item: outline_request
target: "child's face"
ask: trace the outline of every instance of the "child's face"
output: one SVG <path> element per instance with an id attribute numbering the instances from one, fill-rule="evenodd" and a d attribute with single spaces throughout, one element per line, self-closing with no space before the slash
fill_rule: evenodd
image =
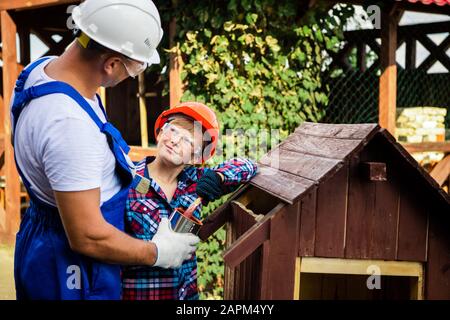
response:
<path id="1" fill-rule="evenodd" d="M 195 138 L 191 132 L 179 126 L 170 123 L 166 123 L 161 130 L 158 141 L 157 150 L 157 156 L 175 165 L 185 165 L 189 163 L 193 160 L 194 150 L 199 148 L 202 144 L 202 139 L 199 137 Z"/>

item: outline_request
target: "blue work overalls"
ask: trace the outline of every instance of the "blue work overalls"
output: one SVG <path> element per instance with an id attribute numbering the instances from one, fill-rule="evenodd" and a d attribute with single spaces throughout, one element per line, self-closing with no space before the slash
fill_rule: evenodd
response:
<path id="1" fill-rule="evenodd" d="M 104 263 L 77 253 L 71 250 L 59 214 L 58 209 L 43 202 L 36 195 L 18 166 L 19 173 L 30 196 L 30 206 L 27 210 L 21 222 L 20 229 L 16 237 L 15 264 L 14 268 L 17 299 L 121 299 L 121 289 L 120 266 Z M 122 183 L 122 190 L 101 206 L 101 212 L 106 221 L 120 230 L 124 231 L 124 221 L 125 205 L 129 187 L 132 180 L 132 174 L 123 152 L 128 153 L 129 148 L 117 130 L 109 122 L 103 123 L 85 99 L 72 87 L 65 82 L 54 81 L 24 89 L 25 82 L 32 70 L 49 58 L 45 57 L 33 63 L 21 73 L 16 83 L 12 112 L 14 119 L 13 125 L 14 131 L 23 108 L 33 99 L 50 94 L 61 93 L 70 96 L 92 119 L 96 124 L 101 132 L 107 136 L 110 147 L 116 159 L 116 173 L 120 176 Z M 106 114 L 97 95 L 102 111 Z"/>

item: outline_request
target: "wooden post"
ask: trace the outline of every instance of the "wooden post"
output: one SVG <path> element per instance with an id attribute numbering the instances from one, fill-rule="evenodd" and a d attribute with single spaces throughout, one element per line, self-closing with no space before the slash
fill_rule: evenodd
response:
<path id="1" fill-rule="evenodd" d="M 15 234 L 18 229 L 20 221 L 20 182 L 18 173 L 15 165 L 14 152 L 11 143 L 10 103 L 12 94 L 18 74 L 16 39 L 17 28 L 14 22 L 8 12 L 4 10 L 1 13 L 1 31 L 3 46 L 3 86 L 4 98 L 3 109 L 5 140 L 4 138 L 5 148 L 5 175 L 6 185 L 5 189 L 6 207 L 6 231 L 8 238 L 7 242 L 13 242 Z"/>
<path id="2" fill-rule="evenodd" d="M 29 8 L 36 8 L 40 7 L 58 5 L 67 4 L 79 2 L 80 1 L 74 0 L 13 0 L 15 1 L 9 0 L 1 0 L 0 3 L 0 10 L 26 9 Z"/>
<path id="3" fill-rule="evenodd" d="M 170 55 L 170 68 L 169 72 L 170 90 L 170 106 L 171 108 L 175 106 L 180 103 L 183 92 L 181 76 L 182 66 L 183 62 L 182 59 L 181 54 L 177 45 L 174 41 L 175 36 L 176 32 L 176 20 L 177 19 L 173 18 L 170 23 L 169 30 L 170 43 L 170 47 L 172 51 Z"/>
<path id="4" fill-rule="evenodd" d="M 97 92 L 99 95 L 102 103 L 105 110 L 106 112 L 107 108 L 106 102 L 107 104 L 106 95 L 106 88 L 104 87 L 100 87 Z"/>
<path id="5" fill-rule="evenodd" d="M 408 37 L 406 41 L 406 50 L 405 69 L 410 70 L 414 70 L 416 67 L 416 53 L 417 51 L 416 46 L 416 42 L 415 38 L 411 37 Z"/>
<path id="6" fill-rule="evenodd" d="M 147 114 L 145 91 L 145 73 L 141 73 L 138 78 L 139 86 L 139 95 L 138 93 L 139 98 L 140 118 L 141 140 L 141 146 L 145 148 L 149 147 L 148 146 L 148 137 Z"/>
<path id="7" fill-rule="evenodd" d="M 30 28 L 27 26 L 23 26 L 18 29 L 20 45 L 20 63 L 24 66 L 28 65 L 31 61 L 30 54 L 31 54 L 30 43 Z"/>
<path id="8" fill-rule="evenodd" d="M 397 39 L 397 26 L 398 22 L 397 11 L 395 10 L 396 6 L 383 9 L 381 13 L 381 55 L 380 59 L 381 63 L 381 69 L 379 97 L 379 123 L 381 127 L 386 128 L 395 137 L 396 115 L 397 81 L 397 68 L 396 61 Z"/>

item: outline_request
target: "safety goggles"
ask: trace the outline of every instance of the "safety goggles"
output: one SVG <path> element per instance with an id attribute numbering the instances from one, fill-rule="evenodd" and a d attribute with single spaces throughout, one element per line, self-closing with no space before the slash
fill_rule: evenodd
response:
<path id="1" fill-rule="evenodd" d="M 161 132 L 163 136 L 169 137 L 176 140 L 176 141 L 180 141 L 186 146 L 193 148 L 194 146 L 194 140 L 191 138 L 186 136 L 187 134 L 174 125 L 173 125 L 168 122 L 166 122 L 161 129 Z"/>
<path id="2" fill-rule="evenodd" d="M 129 63 L 125 62 L 122 59 L 121 61 L 122 63 L 125 67 L 130 77 L 134 78 L 136 77 L 143 72 L 148 68 L 148 64 L 144 62 L 141 62 L 127 58 L 126 59 L 128 62 L 129 60 Z"/>

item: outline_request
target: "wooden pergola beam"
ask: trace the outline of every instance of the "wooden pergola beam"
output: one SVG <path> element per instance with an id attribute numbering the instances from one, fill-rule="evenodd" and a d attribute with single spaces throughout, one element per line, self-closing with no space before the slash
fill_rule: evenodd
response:
<path id="1" fill-rule="evenodd" d="M 13 0 L 15 1 L 8 0 L 4 0 L 0 2 L 0 10 L 11 10 L 28 9 L 47 6 L 59 5 L 64 4 L 68 4 L 80 2 L 81 1 L 71 0 Z"/>
<path id="2" fill-rule="evenodd" d="M 5 176 L 6 186 L 5 191 L 6 213 L 6 231 L 9 241 L 12 242 L 20 224 L 20 182 L 18 173 L 15 164 L 13 147 L 11 143 L 10 103 L 12 94 L 19 71 L 17 60 L 17 55 L 16 38 L 17 28 L 13 20 L 8 12 L 4 10 L 0 13 L 1 19 L 1 29 L 3 48 L 3 90 L 4 94 L 3 98 L 2 111 L 4 123 L 5 165 Z"/>
<path id="3" fill-rule="evenodd" d="M 384 8 L 381 12 L 381 54 L 380 58 L 381 66 L 380 86 L 379 95 L 379 123 L 381 127 L 385 128 L 393 135 L 395 134 L 396 118 L 397 81 L 397 65 L 396 61 L 397 39 L 397 31 L 399 12 L 395 4 L 391 7 Z"/>
<path id="4" fill-rule="evenodd" d="M 436 165 L 430 173 L 431 176 L 435 179 L 439 186 L 442 186 L 448 179 L 450 175 L 450 154 L 449 154 L 442 160 Z"/>
<path id="5" fill-rule="evenodd" d="M 180 103 L 183 92 L 183 87 L 181 77 L 182 67 L 183 61 L 177 45 L 174 40 L 176 33 L 176 19 L 174 18 L 170 21 L 169 30 L 170 47 L 172 51 L 170 55 L 169 73 L 170 97 L 170 106 L 171 108 L 175 106 Z"/>

